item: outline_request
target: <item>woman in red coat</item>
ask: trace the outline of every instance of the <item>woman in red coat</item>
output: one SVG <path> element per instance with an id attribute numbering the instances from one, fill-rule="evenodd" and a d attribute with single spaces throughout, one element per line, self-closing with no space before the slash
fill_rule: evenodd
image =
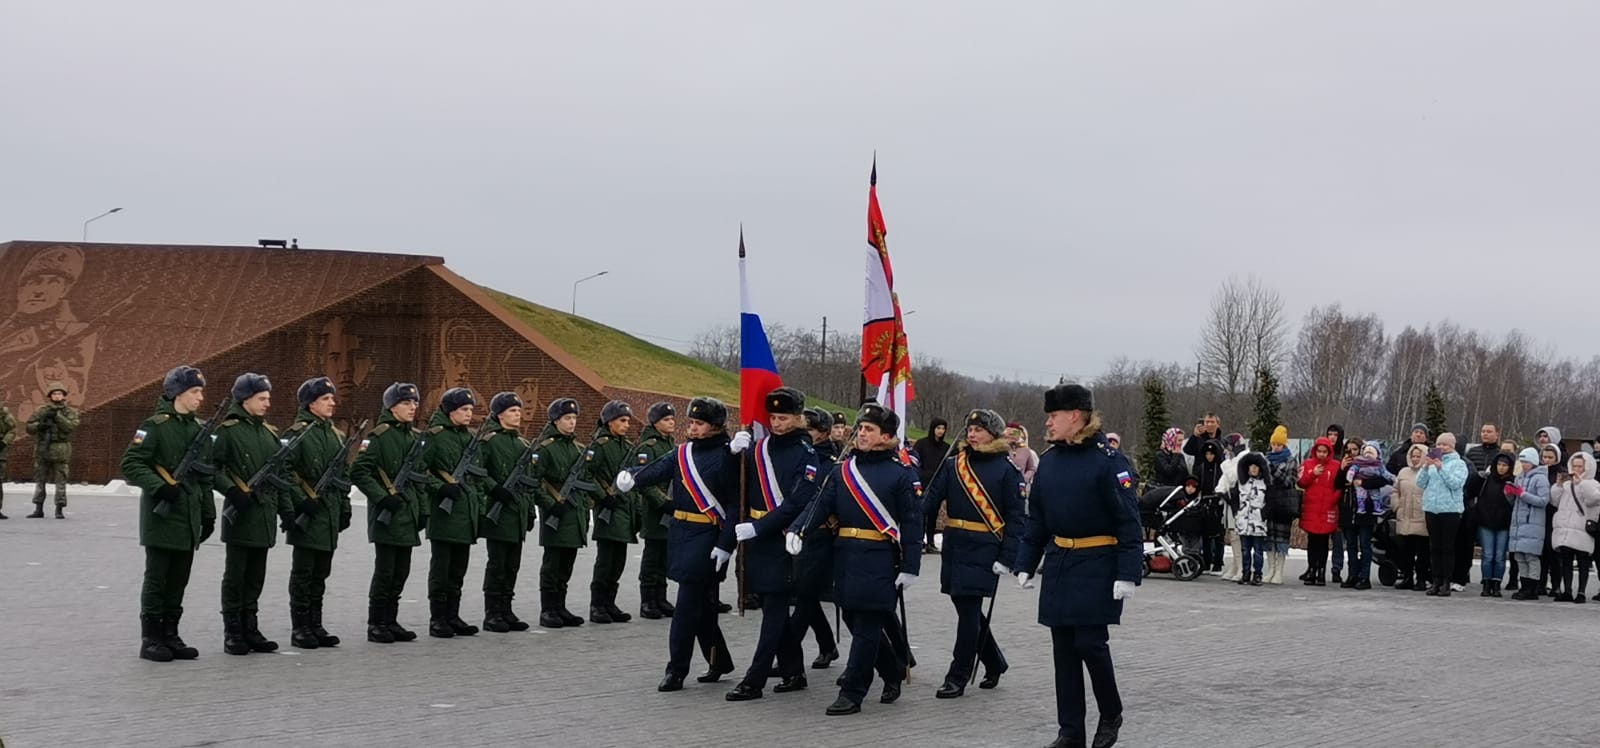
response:
<path id="1" fill-rule="evenodd" d="M 1305 585 L 1325 586 L 1330 536 L 1338 530 L 1340 490 L 1335 487 L 1335 479 L 1340 471 L 1340 462 L 1333 452 L 1333 442 L 1324 436 L 1316 440 L 1312 453 L 1303 463 L 1298 484 L 1304 491 L 1300 521 L 1301 527 L 1308 535 L 1308 571 L 1304 579 Z"/>

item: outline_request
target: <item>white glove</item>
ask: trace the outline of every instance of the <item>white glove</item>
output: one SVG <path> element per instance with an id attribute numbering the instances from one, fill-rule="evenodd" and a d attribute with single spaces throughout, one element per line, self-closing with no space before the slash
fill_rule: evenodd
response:
<path id="1" fill-rule="evenodd" d="M 741 542 L 750 540 L 755 538 L 757 534 L 754 524 L 749 522 L 736 524 L 735 531 L 736 539 Z"/>
<path id="2" fill-rule="evenodd" d="M 748 432 L 740 431 L 735 434 L 728 446 L 729 451 L 734 454 L 739 454 L 749 448 L 752 440 L 751 436 Z"/>
<path id="3" fill-rule="evenodd" d="M 1013 574 L 1013 571 L 1006 565 L 998 561 L 993 563 L 992 570 L 996 576 L 1009 576 Z"/>
<path id="4" fill-rule="evenodd" d="M 896 577 L 895 586 L 900 589 L 906 589 L 912 586 L 917 579 L 916 575 L 902 572 Z"/>
<path id="5" fill-rule="evenodd" d="M 1016 574 L 1018 582 L 1020 588 L 1025 589 L 1029 589 L 1033 588 L 1032 575 L 1026 572 L 1020 572 Z"/>
<path id="6" fill-rule="evenodd" d="M 619 492 L 627 492 L 632 490 L 636 484 L 633 475 L 628 470 L 623 470 L 618 473 L 613 484 Z"/>
<path id="7" fill-rule="evenodd" d="M 718 548 L 713 548 L 709 556 L 714 563 L 716 571 L 722 571 L 727 565 L 732 556 L 731 552 Z"/>
<path id="8" fill-rule="evenodd" d="M 801 554 L 803 547 L 803 539 L 795 533 L 791 532 L 785 533 L 785 548 L 788 554 L 793 556 L 797 556 Z"/>
<path id="9" fill-rule="evenodd" d="M 1130 599 L 1135 596 L 1136 587 L 1135 583 L 1120 580 L 1113 583 L 1112 594 L 1113 600 L 1125 600 Z"/>

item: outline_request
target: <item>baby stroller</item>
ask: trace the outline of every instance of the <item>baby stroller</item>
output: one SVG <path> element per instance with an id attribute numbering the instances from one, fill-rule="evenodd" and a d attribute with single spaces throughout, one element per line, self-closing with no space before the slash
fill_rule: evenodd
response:
<path id="1" fill-rule="evenodd" d="M 1152 530 L 1154 536 L 1153 545 L 1144 551 L 1143 575 L 1147 577 L 1154 573 L 1170 573 L 1179 581 L 1192 581 L 1200 576 L 1204 568 L 1200 548 L 1188 548 L 1182 543 L 1180 534 L 1190 534 L 1190 527 L 1198 524 L 1215 497 L 1196 496 L 1191 499 L 1180 487 L 1154 487 L 1140 497 L 1141 520 L 1145 528 Z"/>
<path id="2" fill-rule="evenodd" d="M 1373 528 L 1372 551 L 1373 563 L 1377 566 L 1379 582 L 1383 585 L 1392 587 L 1398 581 L 1398 567 L 1389 555 L 1397 548 L 1397 521 L 1391 512 Z"/>

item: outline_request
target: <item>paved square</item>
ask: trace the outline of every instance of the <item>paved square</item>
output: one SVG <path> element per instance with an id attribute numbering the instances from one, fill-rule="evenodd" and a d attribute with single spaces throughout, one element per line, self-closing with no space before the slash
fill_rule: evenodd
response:
<path id="1" fill-rule="evenodd" d="M 66 521 L 21 519 L 29 507 L 12 485 L 0 531 L 0 736 L 7 746 L 400 745 L 727 745 L 857 746 L 876 742 L 928 746 L 1044 745 L 1055 733 L 1048 632 L 1034 623 L 1036 591 L 1003 584 L 994 626 L 1012 667 L 999 688 L 944 702 L 933 699 L 953 643 L 953 610 L 938 590 L 938 556 L 927 557 L 921 581 L 907 596 L 920 665 L 899 704 L 878 705 L 875 690 L 858 716 L 824 717 L 841 664 L 811 674 L 811 689 L 736 705 L 722 699 L 737 677 L 667 695 L 655 692 L 665 661 L 667 623 L 654 621 L 441 640 L 377 646 L 364 641 L 365 594 L 372 556 L 360 506 L 330 578 L 326 625 L 347 642 L 338 649 L 231 657 L 222 653 L 218 599 L 223 550 L 214 539 L 199 551 L 186 603 L 185 638 L 202 651 L 199 661 L 158 664 L 138 660 L 137 602 L 143 556 L 136 539 L 136 501 L 125 496 L 75 495 Z M 1478 599 L 1475 590 L 1442 601 L 1384 588 L 1365 592 L 1291 585 L 1251 589 L 1204 576 L 1196 582 L 1148 579 L 1112 637 L 1127 713 L 1122 746 L 1591 746 L 1599 744 L 1600 606 Z M 261 617 L 264 632 L 288 649 L 287 546 L 273 550 Z M 400 619 L 416 631 L 426 628 L 426 545 L 416 555 Z M 759 621 L 754 616 L 721 618 L 740 672 L 748 663 Z M 538 547 L 529 547 L 519 585 L 519 614 L 536 618 Z M 483 551 L 475 548 L 463 618 L 478 624 Z M 585 613 L 592 551 L 581 553 L 569 608 Z M 636 547 L 618 605 L 637 613 Z"/>

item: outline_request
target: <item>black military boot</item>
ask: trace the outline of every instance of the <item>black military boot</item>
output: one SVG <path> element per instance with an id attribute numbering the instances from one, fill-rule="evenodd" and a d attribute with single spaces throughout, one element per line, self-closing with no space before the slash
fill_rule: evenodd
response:
<path id="1" fill-rule="evenodd" d="M 655 597 L 656 589 L 653 585 L 640 585 L 640 616 L 645 619 L 654 620 L 661 620 L 664 616 Z"/>
<path id="2" fill-rule="evenodd" d="M 558 629 L 565 626 L 565 621 L 561 616 L 556 606 L 557 605 L 554 593 L 546 591 L 541 591 L 541 611 L 539 619 L 540 628 L 551 629 Z"/>
<path id="3" fill-rule="evenodd" d="M 506 619 L 504 615 L 501 600 L 502 596 L 491 594 L 485 594 L 484 599 L 485 616 L 482 623 L 482 629 L 489 632 L 500 633 L 507 633 L 511 631 L 510 623 Z"/>
<path id="4" fill-rule="evenodd" d="M 565 626 L 581 626 L 584 622 L 583 618 L 572 613 L 566 606 L 566 591 L 563 590 L 555 595 L 558 603 L 556 610 L 561 617 Z"/>
<path id="5" fill-rule="evenodd" d="M 316 649 L 320 646 L 318 640 L 311 628 L 309 610 L 301 608 L 292 608 L 291 613 L 292 630 L 291 637 L 291 646 L 300 649 Z"/>
<path id="6" fill-rule="evenodd" d="M 417 639 L 417 634 L 401 625 L 397 620 L 398 612 L 398 602 L 391 602 L 386 605 L 386 620 L 387 626 L 395 642 L 409 642 Z"/>
<path id="7" fill-rule="evenodd" d="M 163 642 L 172 654 L 172 658 L 176 660 L 193 660 L 198 658 L 198 650 L 186 644 L 179 634 L 180 613 L 163 619 Z"/>
<path id="8" fill-rule="evenodd" d="M 25 517 L 27 518 L 44 518 L 43 503 L 41 502 L 35 502 L 35 510 L 30 514 Z"/>
<path id="9" fill-rule="evenodd" d="M 479 628 L 466 623 L 459 615 L 461 600 L 459 597 L 449 601 L 449 615 L 447 622 L 456 636 L 473 636 L 479 632 Z"/>
<path id="10" fill-rule="evenodd" d="M 660 584 L 655 587 L 656 598 L 657 607 L 662 613 L 664 617 L 669 618 L 673 617 L 675 611 L 675 607 L 669 600 L 667 595 L 668 587 L 664 584 Z"/>
<path id="11" fill-rule="evenodd" d="M 317 603 L 309 609 L 311 630 L 320 647 L 337 647 L 341 642 L 340 638 L 330 633 L 323 627 L 322 618 L 323 609 L 321 603 Z"/>
<path id="12" fill-rule="evenodd" d="M 531 628 L 530 624 L 524 621 L 513 611 L 512 606 L 514 598 L 514 593 L 509 593 L 502 596 L 502 602 L 501 611 L 512 631 L 526 631 Z"/>
<path id="13" fill-rule="evenodd" d="M 58 505 L 55 508 L 55 515 L 54 515 L 56 519 L 65 519 L 64 512 L 64 506 Z"/>
<path id="14" fill-rule="evenodd" d="M 860 713 L 860 704 L 852 701 L 843 696 L 839 696 L 835 701 L 826 708 L 825 713 L 830 716 L 839 716 Z"/>
<path id="15" fill-rule="evenodd" d="M 774 693 L 786 693 L 806 690 L 808 686 L 807 677 L 803 674 L 784 677 L 779 684 L 774 687 Z"/>
<path id="16" fill-rule="evenodd" d="M 173 654 L 165 642 L 163 628 L 164 620 L 150 616 L 141 616 L 141 644 L 139 658 L 155 662 L 171 662 L 174 658 Z"/>
<path id="17" fill-rule="evenodd" d="M 1111 719 L 1100 718 L 1093 740 L 1091 744 L 1092 748 L 1111 748 L 1118 740 L 1120 728 L 1124 721 L 1120 714 Z"/>
<path id="18" fill-rule="evenodd" d="M 259 630 L 257 613 L 252 611 L 242 613 L 243 637 L 253 652 L 268 653 L 276 651 L 279 645 L 274 641 L 267 639 Z"/>
<path id="19" fill-rule="evenodd" d="M 609 616 L 614 623 L 625 623 L 631 621 L 632 615 L 619 609 L 615 604 L 617 592 L 613 590 L 605 594 L 604 605 Z"/>
<path id="20" fill-rule="evenodd" d="M 589 621 L 598 624 L 609 624 L 613 622 L 608 609 L 605 604 L 604 593 L 595 591 L 591 592 L 591 602 L 589 608 Z"/>
<path id="21" fill-rule="evenodd" d="M 951 699 L 960 697 L 964 694 L 965 684 L 962 679 L 947 678 L 937 690 L 935 696 L 939 699 Z"/>
<path id="22" fill-rule="evenodd" d="M 383 605 L 369 605 L 367 637 L 368 642 L 385 644 L 395 642 L 395 638 L 389 627 L 386 614 L 387 606 Z"/>
<path id="23" fill-rule="evenodd" d="M 831 663 L 839 659 L 840 655 L 836 645 L 832 650 L 824 652 L 820 652 L 810 666 L 813 669 L 825 669 L 829 667 Z"/>
<path id="24" fill-rule="evenodd" d="M 225 652 L 232 655 L 248 655 L 251 651 L 251 647 L 244 637 L 243 630 L 242 614 L 236 613 L 223 613 L 224 627 L 224 643 L 223 647 Z"/>
<path id="25" fill-rule="evenodd" d="M 449 623 L 449 607 L 447 601 L 439 600 L 430 600 L 430 612 L 429 635 L 438 638 L 452 638 L 456 635 Z"/>

